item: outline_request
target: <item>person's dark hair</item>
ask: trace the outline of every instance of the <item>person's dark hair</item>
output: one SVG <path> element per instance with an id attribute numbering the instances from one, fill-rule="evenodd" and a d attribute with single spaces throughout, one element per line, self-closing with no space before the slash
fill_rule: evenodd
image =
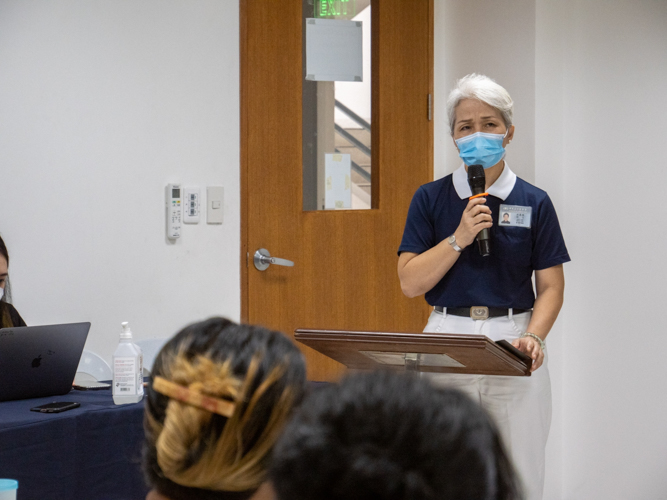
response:
<path id="1" fill-rule="evenodd" d="M 0 328 L 6 328 L 16 326 L 25 326 L 25 323 L 18 313 L 11 305 L 11 288 L 8 275 L 5 280 L 4 291 L 2 298 L 0 298 Z M 0 256 L 4 257 L 9 267 L 9 254 L 5 242 L 0 235 Z"/>
<path id="2" fill-rule="evenodd" d="M 504 450 L 497 430 L 485 412 L 465 395 L 455 390 L 435 388 L 425 380 L 403 374 L 385 372 L 351 375 L 337 385 L 332 385 L 318 390 L 308 397 L 289 424 L 275 447 L 270 476 L 279 500 L 441 500 L 513 500 L 521 498 L 518 482 L 512 466 Z"/>
<path id="3" fill-rule="evenodd" d="M 9 264 L 9 257 L 6 245 L 5 245 L 4 241 L 0 235 L 0 255 L 4 257 L 6 259 L 8 266 Z"/>
<path id="4" fill-rule="evenodd" d="M 161 350 L 155 361 L 146 395 L 145 415 L 144 470 L 148 483 L 160 493 L 172 500 L 209 499 L 240 500 L 250 498 L 265 479 L 272 448 L 293 409 L 303 398 L 306 381 L 304 360 L 298 348 L 283 334 L 255 326 L 239 325 L 222 318 L 214 318 L 186 327 L 173 337 Z M 195 405 L 160 393 L 160 383 L 167 383 L 187 393 L 210 398 L 230 407 L 229 418 L 205 409 L 206 405 Z"/>
<path id="5" fill-rule="evenodd" d="M 503 213 L 503 217 L 507 216 L 508 217 L 509 217 L 509 213 Z"/>
<path id="6" fill-rule="evenodd" d="M 9 278 L 7 277 L 5 281 L 5 290 L 3 296 L 0 300 L 0 314 L 4 313 L 4 307 L 3 302 L 11 302 L 11 292 L 9 284 Z M 9 257 L 7 248 L 5 242 L 0 235 L 0 256 L 4 257 L 8 267 L 9 265 Z"/>

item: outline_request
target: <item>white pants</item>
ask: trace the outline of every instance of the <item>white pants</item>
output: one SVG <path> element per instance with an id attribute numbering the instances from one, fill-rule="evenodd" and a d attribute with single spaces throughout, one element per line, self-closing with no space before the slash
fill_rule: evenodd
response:
<path id="1" fill-rule="evenodd" d="M 451 374 L 425 374 L 435 385 L 453 387 L 465 393 L 481 405 L 494 420 L 499 430 L 505 446 L 521 479 L 527 500 L 542 500 L 545 469 L 545 449 L 551 422 L 551 388 L 546 350 L 544 362 L 530 377 L 490 376 Z M 472 320 L 471 318 L 447 315 L 445 309 L 443 313 L 433 311 L 423 332 L 435 332 L 485 335 L 495 341 L 503 339 L 511 342 L 525 332 L 531 317 L 531 312 L 483 320 Z"/>

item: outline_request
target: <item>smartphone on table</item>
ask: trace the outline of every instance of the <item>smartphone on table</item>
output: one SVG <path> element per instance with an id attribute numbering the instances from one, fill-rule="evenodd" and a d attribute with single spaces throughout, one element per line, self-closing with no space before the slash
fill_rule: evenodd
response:
<path id="1" fill-rule="evenodd" d="M 43 413 L 58 413 L 79 407 L 81 403 L 75 402 L 54 402 L 34 407 L 29 410 Z"/>

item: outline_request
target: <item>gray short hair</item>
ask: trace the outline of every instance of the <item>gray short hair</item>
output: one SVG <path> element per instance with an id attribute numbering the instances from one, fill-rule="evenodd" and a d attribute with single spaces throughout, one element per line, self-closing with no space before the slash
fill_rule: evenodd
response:
<path id="1" fill-rule="evenodd" d="M 507 128 L 512 125 L 513 109 L 513 102 L 508 92 L 501 86 L 489 77 L 472 73 L 458 80 L 456 86 L 450 93 L 447 102 L 447 111 L 450 127 L 450 133 L 454 135 L 454 127 L 456 115 L 455 111 L 461 100 L 466 99 L 477 99 L 491 106 L 499 111 Z"/>

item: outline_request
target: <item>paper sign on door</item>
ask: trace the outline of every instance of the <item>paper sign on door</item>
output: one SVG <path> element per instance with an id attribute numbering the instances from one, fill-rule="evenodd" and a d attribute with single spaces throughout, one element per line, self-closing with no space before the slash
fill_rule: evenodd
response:
<path id="1" fill-rule="evenodd" d="M 351 162 L 349 154 L 325 154 L 325 209 L 351 209 Z"/>

